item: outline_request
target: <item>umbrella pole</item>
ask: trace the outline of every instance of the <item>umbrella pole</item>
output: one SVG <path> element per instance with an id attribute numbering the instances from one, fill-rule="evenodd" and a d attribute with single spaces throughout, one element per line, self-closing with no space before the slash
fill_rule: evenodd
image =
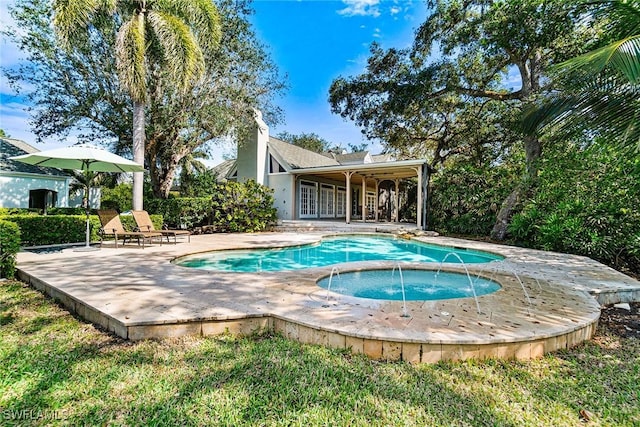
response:
<path id="1" fill-rule="evenodd" d="M 75 249 L 74 251 L 81 252 L 96 251 L 101 248 L 91 247 L 90 244 L 90 195 L 89 193 L 90 187 L 87 183 L 85 186 L 85 193 L 84 198 L 86 201 L 85 207 L 86 217 L 86 237 L 85 246 L 80 248 Z"/>
<path id="2" fill-rule="evenodd" d="M 86 241 L 85 248 L 89 248 L 90 246 L 90 222 L 89 211 L 87 208 L 86 213 Z"/>

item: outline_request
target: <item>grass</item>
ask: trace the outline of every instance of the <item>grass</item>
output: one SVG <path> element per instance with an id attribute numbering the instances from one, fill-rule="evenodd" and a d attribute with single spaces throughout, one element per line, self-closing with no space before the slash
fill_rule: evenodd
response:
<path id="1" fill-rule="evenodd" d="M 601 330 L 595 339 L 579 347 L 530 362 L 488 360 L 415 366 L 404 363 L 375 362 L 346 352 L 292 342 L 274 334 L 237 338 L 228 336 L 187 338 L 131 343 L 109 335 L 77 319 L 40 294 L 17 281 L 0 281 L 0 425 L 162 425 L 201 426 L 205 425 L 252 426 L 256 425 L 443 426 L 574 426 L 586 424 L 581 411 L 588 411 L 588 425 L 640 426 L 640 339 L 622 339 Z"/>

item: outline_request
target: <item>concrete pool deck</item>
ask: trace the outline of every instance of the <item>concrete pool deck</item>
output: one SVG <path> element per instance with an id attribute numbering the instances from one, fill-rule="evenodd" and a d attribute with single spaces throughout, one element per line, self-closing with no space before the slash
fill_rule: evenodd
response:
<path id="1" fill-rule="evenodd" d="M 112 244 L 94 252 L 75 252 L 69 249 L 54 253 L 18 253 L 19 277 L 58 301 L 71 312 L 124 338 L 133 340 L 189 335 L 245 334 L 265 330 L 274 330 L 299 341 L 349 349 L 376 359 L 405 360 L 413 363 L 491 357 L 526 359 L 539 357 L 548 352 L 572 346 L 590 338 L 595 331 L 602 304 L 640 300 L 640 282 L 585 257 L 441 237 L 416 237 L 420 241 L 453 247 L 483 250 L 503 255 L 507 259 L 486 264 L 466 265 L 471 273 L 493 278 L 502 285 L 502 290 L 478 298 L 479 314 L 474 298 L 407 302 L 408 317 L 402 317 L 402 302 L 369 300 L 334 294 L 318 287 L 315 281 L 330 274 L 332 267 L 273 273 L 233 273 L 198 270 L 173 265 L 170 261 L 179 256 L 212 250 L 296 245 L 317 242 L 326 232 L 194 235 L 189 242 L 141 247 L 129 245 L 115 249 Z M 339 271 L 395 267 L 396 262 L 362 262 L 336 265 Z M 403 269 L 437 269 L 439 265 L 401 263 Z M 448 263 L 442 269 L 464 272 L 462 266 Z"/>

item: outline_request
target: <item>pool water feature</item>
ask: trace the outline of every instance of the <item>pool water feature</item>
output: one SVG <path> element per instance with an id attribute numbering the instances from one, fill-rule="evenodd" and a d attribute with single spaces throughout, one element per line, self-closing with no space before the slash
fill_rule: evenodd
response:
<path id="1" fill-rule="evenodd" d="M 498 282 L 481 277 L 472 277 L 473 283 L 470 283 L 468 275 L 464 273 L 442 271 L 438 273 L 432 270 L 402 269 L 404 296 L 405 301 L 426 301 L 474 297 L 474 287 L 476 296 L 486 295 L 497 291 L 502 288 Z M 399 301 L 403 300 L 403 290 L 398 280 L 394 280 L 393 275 L 394 270 L 388 269 L 375 269 L 369 270 L 346 272 L 341 273 L 339 286 L 332 286 L 331 291 L 345 295 L 362 298 Z M 330 277 L 325 277 L 316 282 L 320 287 L 327 289 Z"/>
<path id="2" fill-rule="evenodd" d="M 504 258 L 490 253 L 460 248 L 453 248 L 424 243 L 418 241 L 381 236 L 343 235 L 338 237 L 323 238 L 320 243 L 282 248 L 269 248 L 215 251 L 182 257 L 174 260 L 177 265 L 207 270 L 235 272 L 265 272 L 288 271 L 327 266 L 341 263 L 367 261 L 386 261 L 432 263 L 440 263 L 452 252 L 458 255 L 457 257 L 448 257 L 447 261 L 457 263 L 461 261 L 466 264 L 485 263 Z"/>

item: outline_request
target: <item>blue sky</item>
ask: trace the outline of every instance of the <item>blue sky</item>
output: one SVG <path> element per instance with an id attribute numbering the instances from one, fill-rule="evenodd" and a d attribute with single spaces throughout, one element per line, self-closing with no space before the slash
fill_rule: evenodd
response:
<path id="1" fill-rule="evenodd" d="M 332 81 L 339 76 L 351 76 L 360 73 L 365 67 L 370 45 L 375 40 L 384 47 L 407 47 L 412 43 L 414 31 L 426 18 L 426 7 L 422 1 L 400 0 L 254 0 L 255 15 L 251 19 L 258 37 L 267 47 L 274 61 L 282 73 L 288 76 L 289 88 L 284 97 L 275 101 L 284 111 L 285 123 L 270 129 L 273 135 L 285 131 L 296 134 L 313 132 L 333 143 L 358 144 L 365 142 L 358 128 L 336 115 L 331 114 L 328 99 L 328 90 Z M 3 76 L 0 80 L 0 127 L 13 137 L 34 143 L 35 138 L 29 129 L 27 107 L 23 99 L 12 94 Z M 16 64 L 21 54 L 3 38 L 0 42 L 0 66 L 10 67 Z M 6 7 L 14 1 L 0 1 L 0 21 L 3 27 L 11 21 Z M 50 141 L 37 147 L 41 150 L 70 144 L 75 141 L 71 138 L 66 141 Z M 214 147 L 215 159 L 219 159 L 228 147 Z M 380 145 L 374 144 L 369 148 L 375 152 L 381 149 Z"/>

